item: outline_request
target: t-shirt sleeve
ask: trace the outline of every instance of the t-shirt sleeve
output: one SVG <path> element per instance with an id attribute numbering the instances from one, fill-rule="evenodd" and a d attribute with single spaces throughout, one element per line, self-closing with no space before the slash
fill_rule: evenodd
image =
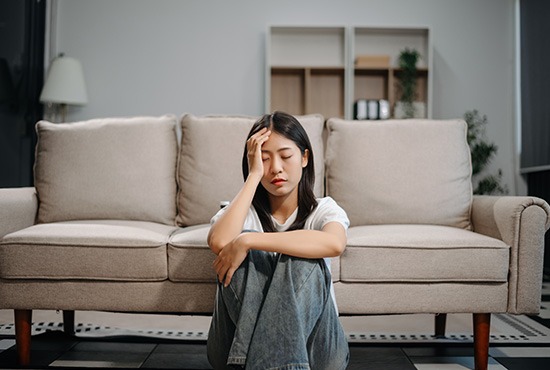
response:
<path id="1" fill-rule="evenodd" d="M 346 230 L 349 228 L 350 222 L 348 217 L 344 209 L 339 206 L 331 197 L 325 197 L 320 201 L 318 205 L 317 216 L 316 225 L 315 229 L 320 230 L 327 224 L 331 222 L 338 222 L 343 225 Z"/>
<path id="2" fill-rule="evenodd" d="M 225 212 L 227 207 L 223 207 L 211 218 L 210 223 L 212 226 Z"/>
<path id="3" fill-rule="evenodd" d="M 244 222 L 243 229 L 244 230 L 261 232 L 261 226 L 259 226 L 259 221 L 252 207 L 250 207 Z M 224 214 L 227 209 L 227 206 L 221 209 L 211 218 L 210 223 L 212 225 Z"/>

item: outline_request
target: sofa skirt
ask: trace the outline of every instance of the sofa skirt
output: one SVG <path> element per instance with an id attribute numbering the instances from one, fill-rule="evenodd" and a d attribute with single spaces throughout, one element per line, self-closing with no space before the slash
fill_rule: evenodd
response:
<path id="1" fill-rule="evenodd" d="M 212 283 L 174 283 L 169 281 L 157 282 L 112 282 L 90 281 L 0 280 L 0 309 L 90 310 L 124 312 L 177 313 L 188 314 L 211 314 L 214 304 L 216 285 Z M 486 312 L 495 313 L 507 311 L 508 295 L 508 283 L 348 283 L 338 282 L 334 284 L 340 315 L 357 315 L 399 313 L 477 313 Z"/>

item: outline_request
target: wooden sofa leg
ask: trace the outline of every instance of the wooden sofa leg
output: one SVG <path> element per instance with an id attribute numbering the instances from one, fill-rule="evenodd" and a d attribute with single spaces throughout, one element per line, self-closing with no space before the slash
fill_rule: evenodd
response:
<path id="1" fill-rule="evenodd" d="M 17 353 L 17 361 L 20 366 L 26 366 L 30 365 L 31 343 L 32 310 L 19 310 L 14 310 L 15 326 L 16 343 Z"/>
<path id="2" fill-rule="evenodd" d="M 474 350 L 475 370 L 487 370 L 488 364 L 489 347 L 490 331 L 490 323 L 491 313 L 473 313 L 474 339 Z"/>
<path id="3" fill-rule="evenodd" d="M 63 325 L 64 333 L 68 335 L 74 335 L 75 331 L 75 311 L 73 310 L 63 310 Z"/>
<path id="4" fill-rule="evenodd" d="M 440 338 L 445 337 L 446 325 L 447 314 L 445 313 L 435 314 L 435 336 L 436 338 Z"/>

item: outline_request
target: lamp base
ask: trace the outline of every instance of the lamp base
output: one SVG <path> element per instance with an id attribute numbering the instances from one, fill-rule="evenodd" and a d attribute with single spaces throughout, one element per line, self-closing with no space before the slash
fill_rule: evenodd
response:
<path id="1" fill-rule="evenodd" d="M 66 121 L 67 110 L 68 110 L 67 104 L 47 103 L 44 110 L 44 119 L 45 119 L 51 122 L 58 123 L 65 123 Z"/>

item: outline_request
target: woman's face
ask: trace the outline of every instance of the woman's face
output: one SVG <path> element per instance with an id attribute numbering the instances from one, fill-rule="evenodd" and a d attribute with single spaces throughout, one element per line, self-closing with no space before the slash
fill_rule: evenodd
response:
<path id="1" fill-rule="evenodd" d="M 278 197 L 292 195 L 297 197 L 298 185 L 301 179 L 303 168 L 308 164 L 308 151 L 306 151 L 303 156 L 298 146 L 291 140 L 273 131 L 262 147 L 262 159 L 264 170 L 264 174 L 261 183 L 268 192 L 270 196 Z"/>

